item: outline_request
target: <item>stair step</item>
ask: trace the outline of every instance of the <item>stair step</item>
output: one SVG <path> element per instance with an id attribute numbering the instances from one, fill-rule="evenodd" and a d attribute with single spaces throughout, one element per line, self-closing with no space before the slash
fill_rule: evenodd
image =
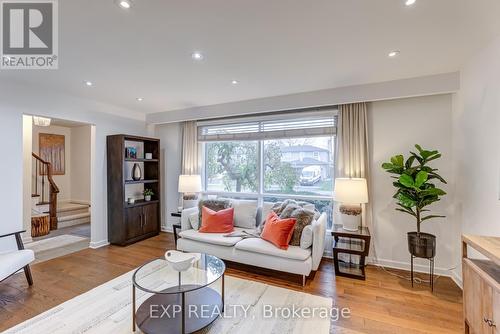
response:
<path id="1" fill-rule="evenodd" d="M 57 213 L 58 212 L 62 212 L 78 210 L 84 210 L 82 209 L 88 210 L 88 209 L 90 206 L 89 205 L 73 203 L 61 202 L 62 203 L 58 203 Z"/>
<path id="2" fill-rule="evenodd" d="M 90 213 L 78 213 L 80 214 L 76 214 L 60 217 L 58 217 L 58 222 L 64 222 L 66 221 L 78 219 L 90 217 Z"/>
<path id="3" fill-rule="evenodd" d="M 32 194 L 31 197 L 40 197 L 40 195 L 38 194 Z"/>
<path id="4" fill-rule="evenodd" d="M 86 213 L 84 214 L 77 214 L 58 218 L 58 227 L 61 228 L 86 223 L 90 223 L 91 218 L 90 213 Z"/>
<path id="5" fill-rule="evenodd" d="M 41 202 L 41 201 L 36 204 L 37 205 L 41 206 L 42 205 L 47 205 L 51 203 L 49 202 L 44 201 L 46 202 Z"/>

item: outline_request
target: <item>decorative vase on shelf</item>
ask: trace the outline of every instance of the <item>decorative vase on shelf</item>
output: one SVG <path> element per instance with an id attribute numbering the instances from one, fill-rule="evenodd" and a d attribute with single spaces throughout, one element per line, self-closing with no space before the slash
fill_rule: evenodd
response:
<path id="1" fill-rule="evenodd" d="M 135 163 L 132 169 L 132 178 L 134 181 L 138 181 L 141 180 L 142 174 L 141 168 L 140 167 L 138 163 Z"/>
<path id="2" fill-rule="evenodd" d="M 148 202 L 151 201 L 151 195 L 146 195 L 144 196 L 145 200 L 146 201 Z"/>

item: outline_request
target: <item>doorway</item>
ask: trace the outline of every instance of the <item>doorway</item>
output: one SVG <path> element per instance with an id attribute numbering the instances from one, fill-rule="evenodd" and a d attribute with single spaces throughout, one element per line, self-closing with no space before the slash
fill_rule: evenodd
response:
<path id="1" fill-rule="evenodd" d="M 92 158 L 94 146 L 94 125 L 61 119 L 24 115 L 23 120 L 24 189 L 23 210 L 23 224 L 27 232 L 24 237 L 27 247 L 35 251 L 36 262 L 41 262 L 84 249 L 89 247 L 92 221 L 91 210 L 92 201 L 91 196 Z"/>

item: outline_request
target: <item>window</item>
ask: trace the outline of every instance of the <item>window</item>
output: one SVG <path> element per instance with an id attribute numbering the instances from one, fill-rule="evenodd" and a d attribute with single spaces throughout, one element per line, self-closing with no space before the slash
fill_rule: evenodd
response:
<path id="1" fill-rule="evenodd" d="M 333 136 L 326 137 L 294 138 L 290 139 L 268 140 L 264 141 L 264 189 L 265 193 L 332 197 L 333 174 L 334 170 L 333 161 Z M 304 159 L 295 159 L 295 153 L 303 153 Z M 325 160 L 320 160 L 319 152 L 324 153 Z M 318 152 L 317 158 L 313 153 Z"/>
<path id="2" fill-rule="evenodd" d="M 336 119 L 334 111 L 330 110 L 322 113 L 311 113 L 306 116 L 302 113 L 296 117 L 286 116 L 265 117 L 240 119 L 227 124 L 220 121 L 198 122 L 198 139 L 203 142 L 204 162 L 203 170 L 205 194 L 236 198 L 256 198 L 260 201 L 274 202 L 289 198 L 313 203 L 318 210 L 327 213 L 330 228 L 332 223 L 332 203 L 334 171 L 335 123 Z"/>
<path id="3" fill-rule="evenodd" d="M 206 144 L 205 149 L 205 171 L 206 175 L 205 190 L 212 192 L 221 192 L 256 193 L 259 187 L 258 162 L 258 142 L 252 141 L 242 141 L 238 142 L 211 142 Z"/>

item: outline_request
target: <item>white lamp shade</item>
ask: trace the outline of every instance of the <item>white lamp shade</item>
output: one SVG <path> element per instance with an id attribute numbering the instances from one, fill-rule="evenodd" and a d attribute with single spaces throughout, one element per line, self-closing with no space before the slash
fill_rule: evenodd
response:
<path id="1" fill-rule="evenodd" d="M 362 178 L 337 178 L 335 181 L 335 187 L 333 197 L 335 201 L 348 204 L 357 204 L 368 203 L 368 192 L 366 179 Z"/>
<path id="2" fill-rule="evenodd" d="M 201 175 L 181 175 L 179 176 L 179 180 L 178 191 L 181 193 L 197 193 L 202 191 Z"/>

